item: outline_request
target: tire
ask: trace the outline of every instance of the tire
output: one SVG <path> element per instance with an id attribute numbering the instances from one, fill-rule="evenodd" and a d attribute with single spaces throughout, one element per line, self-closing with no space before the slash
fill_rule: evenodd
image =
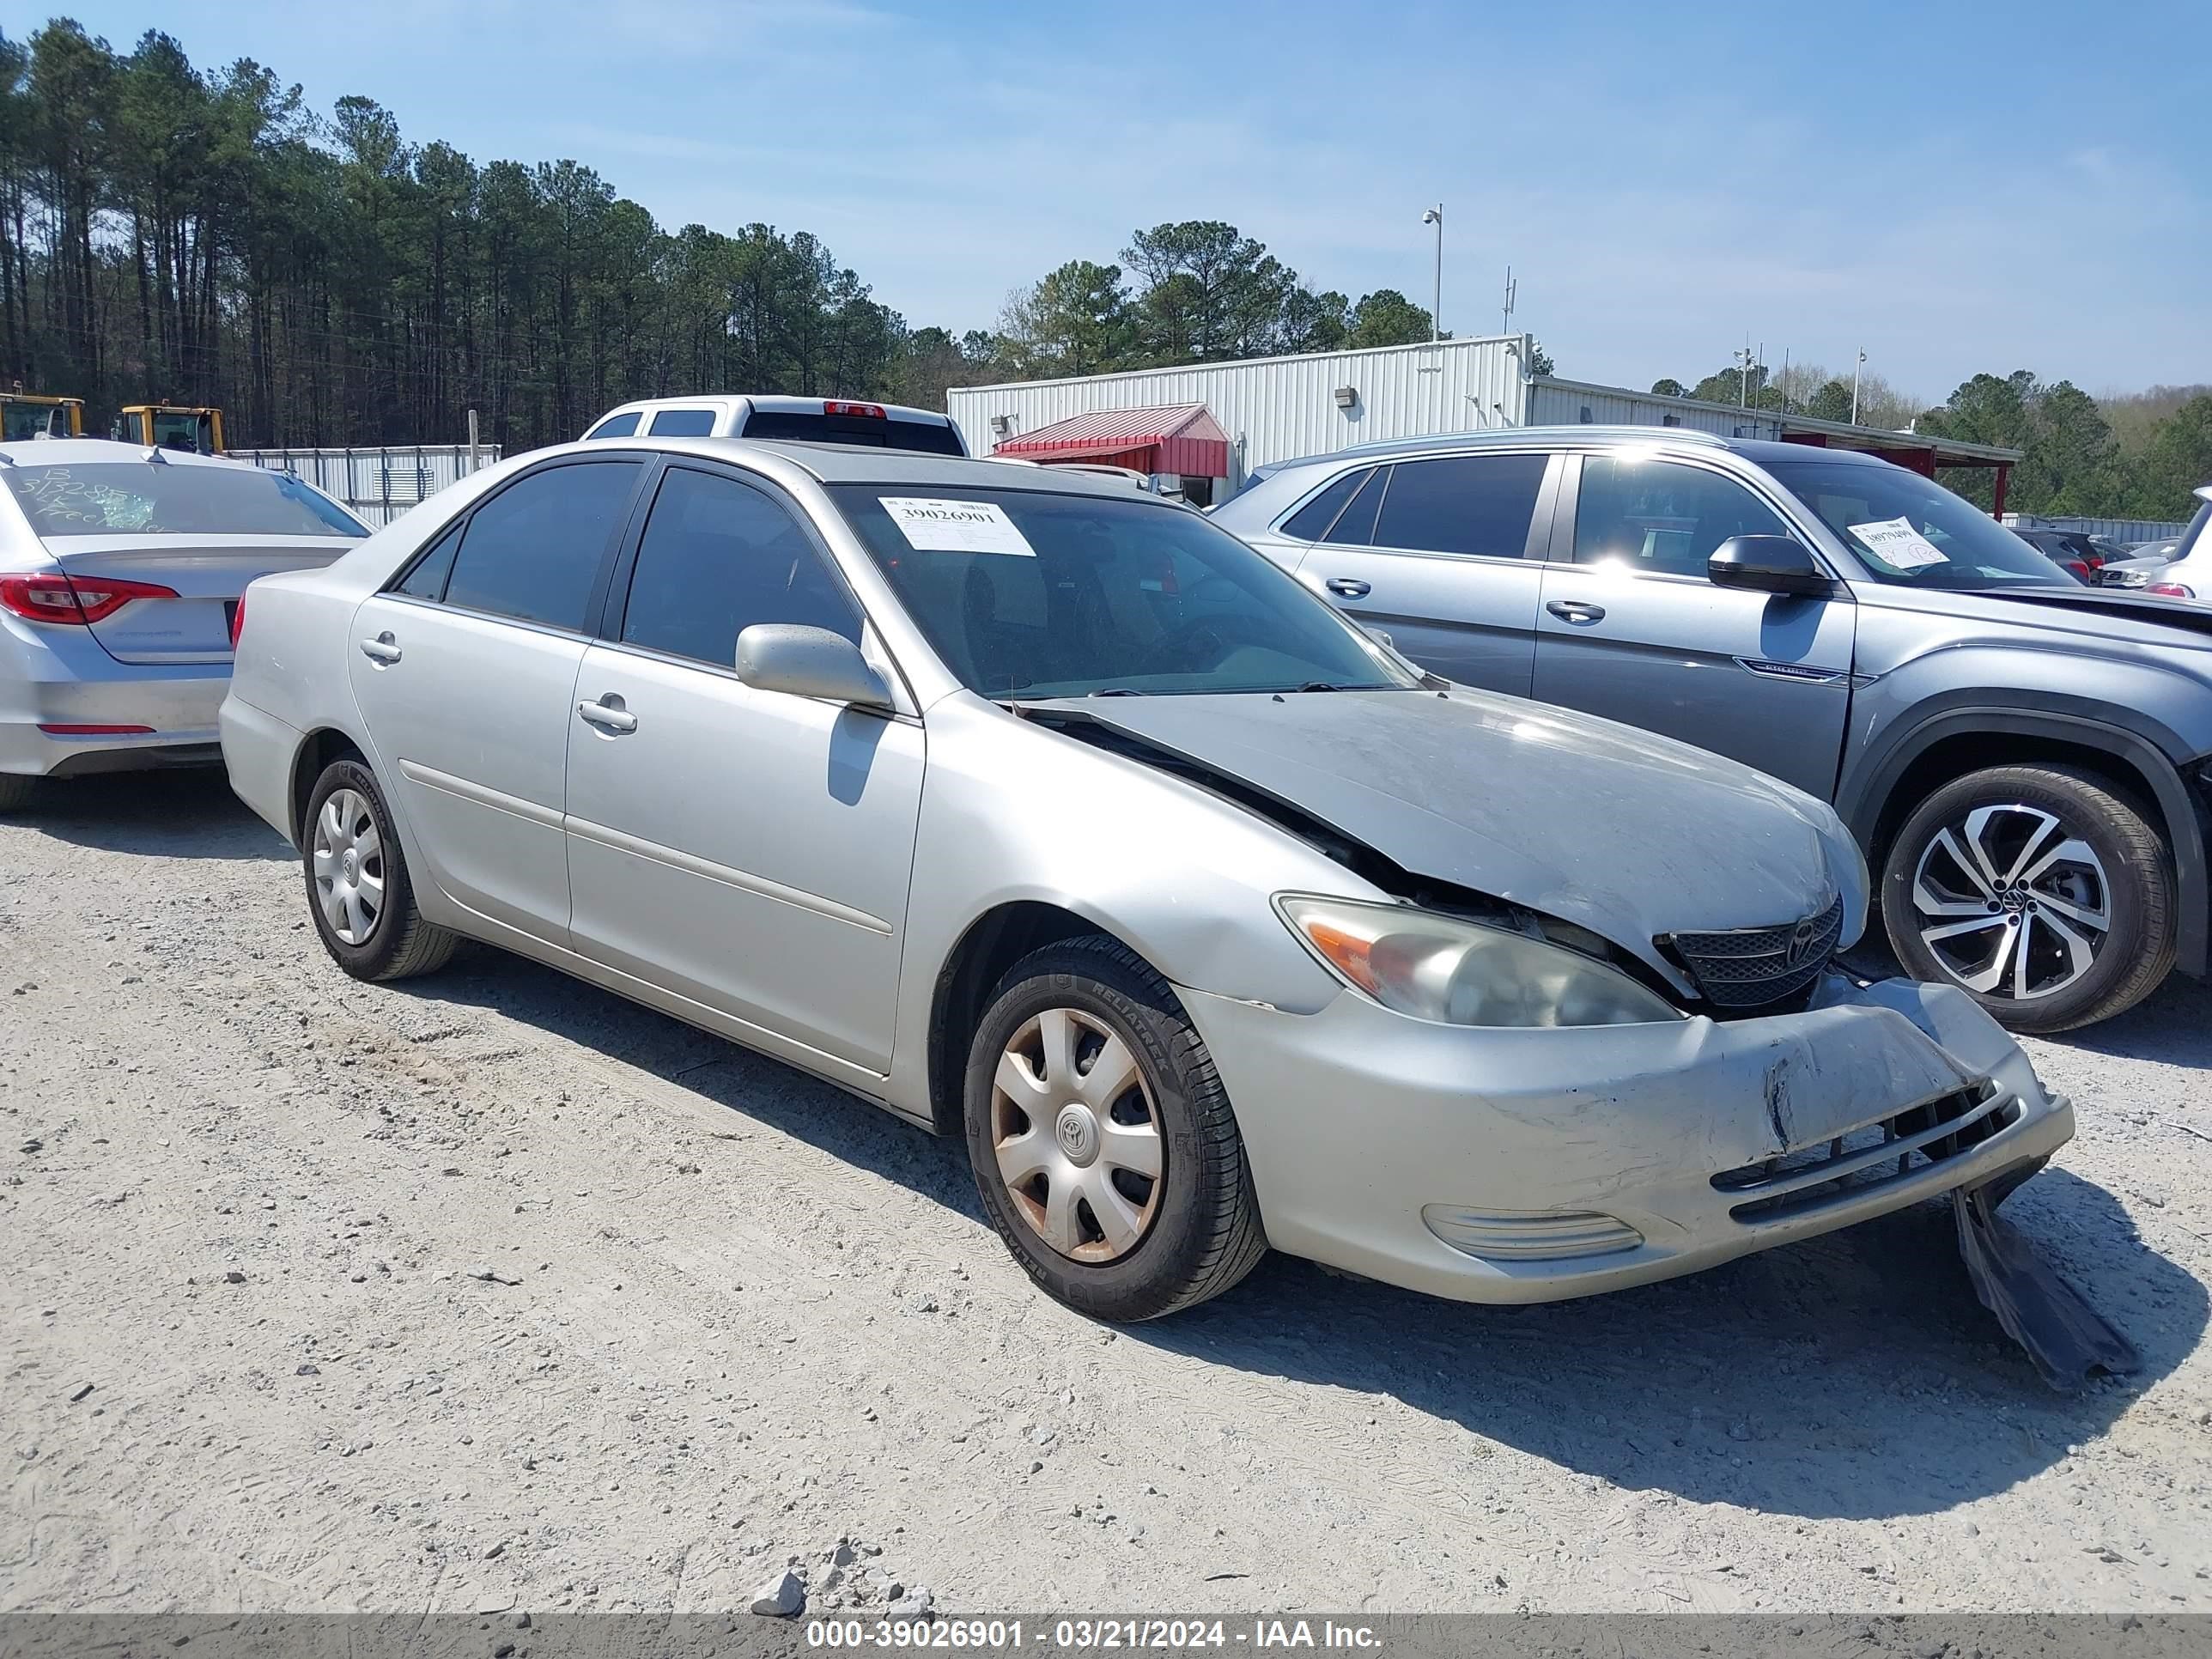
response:
<path id="1" fill-rule="evenodd" d="M 334 762 L 318 777 L 301 826 L 303 871 L 311 917 L 326 950 L 344 972 L 365 981 L 389 981 L 435 971 L 450 961 L 459 935 L 423 920 L 416 903 L 402 847 L 376 779 L 364 763 L 349 757 Z M 325 907 L 325 874 L 343 882 L 354 869 L 361 878 L 349 883 L 359 902 L 337 906 L 347 938 Z M 368 893 L 371 881 L 381 890 L 372 905 Z"/>
<path id="2" fill-rule="evenodd" d="M 1268 1249 L 1240 1133 L 1210 1054 L 1165 980 L 1119 942 L 1097 935 L 1049 945 L 1018 962 L 995 988 L 972 1042 L 963 1093 L 966 1141 L 983 1205 L 1009 1249 L 1039 1287 L 1076 1311 L 1114 1322 L 1148 1320 L 1187 1308 L 1231 1288 L 1255 1266 Z M 1094 1106 L 1110 1085 L 1080 1087 L 1108 1058 L 1107 1039 L 1121 1042 L 1130 1084 Z M 1010 1047 L 1024 1050 L 1022 1088 L 1034 1116 L 1000 1085 L 1002 1058 L 1012 1065 Z M 1061 1086 L 1066 1069 L 1043 1055 L 1047 1031 L 1072 1034 L 1064 1051 L 1079 1082 Z M 1034 1158 L 1041 1173 L 1010 1184 L 1007 1172 Z M 1147 1180 L 1140 1166 L 1155 1152 L 1162 1167 Z M 1057 1216 L 1063 1245 L 1048 1239 Z M 1014 1142 L 1002 1168 L 1000 1141 Z M 1054 1182 L 1067 1196 L 1055 1210 Z M 1147 1121 L 1157 1146 L 1144 1143 Z"/>
<path id="3" fill-rule="evenodd" d="M 38 793 L 39 780 L 25 775 L 12 774 L 0 774 L 0 814 L 14 811 L 29 805 Z"/>
<path id="4" fill-rule="evenodd" d="M 2168 975 L 2177 953 L 2177 884 L 2171 851 L 2142 804 L 2094 774 L 2062 764 L 1995 767 L 1963 776 L 1936 790 L 1908 817 L 1884 860 L 1881 905 L 1885 927 L 1899 960 L 1916 978 L 1961 985 L 2001 1024 L 2020 1033 L 2059 1032 L 2112 1017 L 2148 996 Z"/>

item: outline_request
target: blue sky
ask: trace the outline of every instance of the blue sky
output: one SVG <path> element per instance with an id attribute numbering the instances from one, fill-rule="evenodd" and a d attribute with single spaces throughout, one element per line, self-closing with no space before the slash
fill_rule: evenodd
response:
<path id="1" fill-rule="evenodd" d="M 343 6 L 229 0 L 222 6 L 86 3 L 72 15 L 123 48 L 149 26 L 168 28 L 203 66 L 249 55 L 301 84 L 316 106 L 361 92 L 392 108 L 410 140 L 446 139 L 481 160 L 577 158 L 668 224 L 766 222 L 812 230 L 914 324 L 988 326 L 1010 289 L 1073 257 L 1114 260 L 1132 228 L 1176 218 L 1227 218 L 1323 288 L 1395 287 L 1426 304 L 1432 276 L 1427 204 L 1446 206 L 1443 324 L 1461 334 L 1494 330 L 1505 265 L 1520 278 L 1517 324 L 1541 337 L 1565 374 L 1633 385 L 1718 369 L 1747 333 L 1767 354 L 1845 367 L 1856 346 L 1900 387 L 1937 398 L 1971 372 L 2026 368 L 2097 391 L 2212 380 L 2212 100 L 2203 94 L 2212 21 L 2203 0 L 1775 6 L 1212 3 L 1180 7 L 807 0 L 390 0 Z M 13 34 L 40 21 L 15 0 Z"/>

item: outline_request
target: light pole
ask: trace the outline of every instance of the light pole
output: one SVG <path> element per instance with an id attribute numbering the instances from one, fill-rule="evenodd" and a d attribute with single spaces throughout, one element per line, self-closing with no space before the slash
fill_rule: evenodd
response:
<path id="1" fill-rule="evenodd" d="M 1858 422 L 1859 410 L 1861 373 L 1868 355 L 1863 348 L 1857 351 L 1854 371 L 1850 422 L 1855 427 Z"/>
<path id="2" fill-rule="evenodd" d="M 1422 220 L 1423 224 L 1433 224 L 1436 228 L 1435 258 L 1435 275 L 1431 316 L 1431 343 L 1440 341 L 1441 274 L 1443 210 L 1439 204 L 1425 210 Z"/>

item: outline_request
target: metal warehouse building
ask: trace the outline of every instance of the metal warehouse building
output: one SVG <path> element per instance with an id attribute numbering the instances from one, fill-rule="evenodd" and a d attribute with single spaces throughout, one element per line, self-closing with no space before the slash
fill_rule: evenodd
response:
<path id="1" fill-rule="evenodd" d="M 1719 434 L 1872 451 L 1925 474 L 1940 465 L 1993 468 L 1998 513 L 2016 451 L 1523 374 L 1534 342 L 1520 335 L 1133 371 L 1095 376 L 951 389 L 947 408 L 972 453 L 1104 462 L 1182 482 L 1186 495 L 1202 504 L 1234 492 L 1255 467 L 1370 442 L 1502 428 L 1583 424 L 1679 426 Z"/>

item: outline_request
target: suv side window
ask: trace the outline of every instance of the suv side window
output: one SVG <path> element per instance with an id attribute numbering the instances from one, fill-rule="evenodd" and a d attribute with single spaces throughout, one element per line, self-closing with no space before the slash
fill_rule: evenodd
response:
<path id="1" fill-rule="evenodd" d="M 1323 539 L 1361 484 L 1368 479 L 1374 469 L 1353 469 L 1329 483 L 1318 495 L 1283 523 L 1281 533 L 1286 537 L 1310 542 Z"/>
<path id="2" fill-rule="evenodd" d="M 1449 554 L 1518 558 L 1524 555 L 1535 505 L 1550 459 L 1545 454 L 1496 454 L 1398 462 L 1394 470 L 1373 534 L 1376 545 Z"/>
<path id="3" fill-rule="evenodd" d="M 1591 455 L 1584 458 L 1577 496 L 1573 554 L 1576 563 L 1620 562 L 1633 571 L 1705 577 L 1711 553 L 1730 536 L 1758 534 L 1791 537 L 1789 527 L 1744 486 L 1716 472 L 1675 462 L 1611 455 Z"/>
<path id="4" fill-rule="evenodd" d="M 791 512 L 763 491 L 724 476 L 684 468 L 670 468 L 659 488 L 638 548 L 622 627 L 623 641 L 725 668 L 733 665 L 738 635 L 756 623 L 795 623 L 826 629 L 859 643 L 860 617 L 839 575 L 829 567 Z"/>
<path id="5" fill-rule="evenodd" d="M 468 520 L 454 559 L 444 599 L 451 605 L 576 631 L 583 631 L 603 557 L 623 520 L 641 462 L 623 459 L 562 464 L 523 477 L 477 508 Z"/>
<path id="6" fill-rule="evenodd" d="M 629 436 L 635 434 L 641 416 L 639 411 L 633 410 L 611 416 L 586 434 L 586 440 L 599 440 Z"/>
<path id="7" fill-rule="evenodd" d="M 1386 465 L 1369 471 L 1356 494 L 1323 538 L 1328 544 L 1364 547 L 1372 542 L 1378 508 L 1384 496 L 1392 469 Z"/>

